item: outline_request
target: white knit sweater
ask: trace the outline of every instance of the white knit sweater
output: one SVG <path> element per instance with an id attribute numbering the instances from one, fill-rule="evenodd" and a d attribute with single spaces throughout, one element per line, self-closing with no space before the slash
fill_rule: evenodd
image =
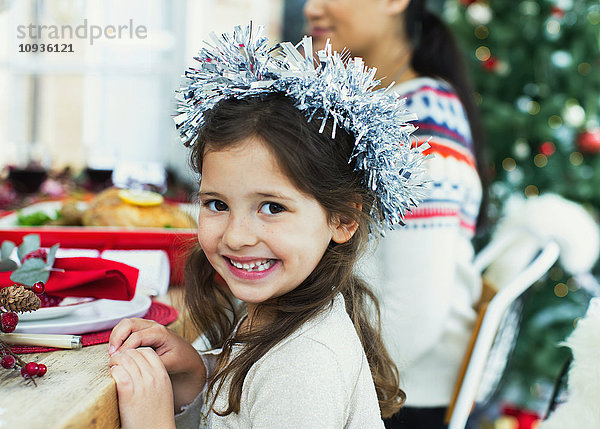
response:
<path id="1" fill-rule="evenodd" d="M 382 310 L 384 337 L 388 348 L 401 373 L 401 388 L 407 393 L 407 406 L 427 407 L 448 405 L 462 358 L 468 342 L 476 314 L 472 307 L 480 295 L 480 280 L 472 265 L 473 249 L 471 242 L 481 198 L 481 187 L 476 170 L 469 127 L 462 105 L 457 97 L 445 82 L 428 78 L 418 78 L 399 85 L 394 88 L 401 97 L 407 97 L 407 110 L 418 115 L 416 136 L 419 142 L 429 141 L 433 158 L 426 162 L 431 181 L 429 197 L 406 218 L 406 225 L 388 233 L 380 240 L 377 249 L 371 252 L 361 262 L 359 271 L 378 293 Z"/>
<path id="2" fill-rule="evenodd" d="M 346 312 L 344 300 L 339 294 L 331 307 L 303 325 L 294 333 L 270 350 L 252 366 L 244 381 L 239 412 L 222 417 L 208 410 L 205 394 L 200 394 L 192 404 L 176 417 L 177 428 L 274 428 L 333 428 L 383 428 L 374 385 L 365 354 L 352 323 Z M 221 410 L 227 409 L 229 384 L 226 383 L 217 396 L 215 408 Z M 202 353 L 208 367 L 212 368 L 220 350 Z M 233 354 L 239 353 L 240 349 L 234 349 Z"/>

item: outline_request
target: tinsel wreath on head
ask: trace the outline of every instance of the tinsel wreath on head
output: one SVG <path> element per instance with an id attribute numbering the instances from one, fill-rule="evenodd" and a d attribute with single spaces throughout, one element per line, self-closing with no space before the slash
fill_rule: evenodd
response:
<path id="1" fill-rule="evenodd" d="M 401 224 L 406 212 L 417 205 L 424 197 L 425 189 L 424 150 L 428 148 L 428 144 L 411 145 L 410 136 L 415 127 L 405 122 L 416 119 L 404 109 L 404 100 L 398 98 L 389 88 L 373 90 L 380 83 L 375 78 L 376 68 L 366 68 L 361 58 L 352 59 L 343 53 L 332 52 L 330 44 L 316 54 L 319 61 L 315 64 L 311 37 L 306 37 L 296 46 L 286 41 L 270 47 L 261 27 L 250 26 L 237 26 L 231 34 L 223 34 L 219 37 L 213 33 L 195 58 L 200 65 L 186 69 L 184 76 L 189 82 L 178 91 L 178 114 L 174 119 L 184 145 L 191 146 L 203 124 L 205 112 L 213 108 L 219 101 L 233 97 L 240 99 L 276 92 L 285 94 L 293 100 L 296 107 L 306 115 L 308 121 L 322 120 L 321 133 L 327 120 L 333 120 L 333 138 L 338 125 L 355 137 L 355 147 L 349 161 L 364 173 L 364 185 L 375 194 L 377 203 L 371 213 L 383 234 L 385 227 L 391 228 L 396 224 Z"/>

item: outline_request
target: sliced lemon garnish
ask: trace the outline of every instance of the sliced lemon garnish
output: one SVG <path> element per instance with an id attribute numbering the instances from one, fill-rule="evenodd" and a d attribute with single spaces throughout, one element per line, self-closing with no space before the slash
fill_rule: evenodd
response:
<path id="1" fill-rule="evenodd" d="M 123 189 L 118 191 L 118 195 L 121 200 L 125 202 L 133 205 L 144 206 L 156 206 L 162 204 L 164 200 L 163 196 L 157 193 L 151 191 L 143 190 L 135 190 Z"/>

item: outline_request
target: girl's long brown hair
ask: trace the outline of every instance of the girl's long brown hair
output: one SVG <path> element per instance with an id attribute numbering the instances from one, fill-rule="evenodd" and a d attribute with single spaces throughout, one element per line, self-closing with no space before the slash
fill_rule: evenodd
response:
<path id="1" fill-rule="evenodd" d="M 239 412 L 243 382 L 249 370 L 266 352 L 332 303 L 338 292 L 343 295 L 348 313 L 364 348 L 374 381 L 382 416 L 389 417 L 401 407 L 406 396 L 399 386 L 398 372 L 385 347 L 381 336 L 378 301 L 366 284 L 354 275 L 353 269 L 356 259 L 368 240 L 370 218 L 368 214 L 375 201 L 362 183 L 362 173 L 354 171 L 353 164 L 348 162 L 354 145 L 354 139 L 338 127 L 335 139 L 331 138 L 331 121 L 320 134 L 321 121 L 315 118 L 310 123 L 286 96 L 279 94 L 271 95 L 241 100 L 233 99 L 222 101 L 209 112 L 193 146 L 190 160 L 193 168 L 201 174 L 203 157 L 207 150 L 218 151 L 237 144 L 248 137 L 259 137 L 272 152 L 283 170 L 299 190 L 314 197 L 325 209 L 331 221 L 338 219 L 358 222 L 358 229 L 350 240 L 341 244 L 331 242 L 314 271 L 295 289 L 282 296 L 261 304 L 260 309 L 276 316 L 274 321 L 251 331 L 232 333 L 243 311 L 227 288 L 216 280 L 214 270 L 200 248 L 196 248 L 189 256 L 186 266 L 186 303 L 196 326 L 207 338 L 213 348 L 224 347 L 214 374 L 209 379 L 209 390 L 218 393 L 226 380 L 230 379 L 228 409 L 213 411 L 221 416 Z M 229 362 L 232 346 L 238 344 L 244 348 Z"/>

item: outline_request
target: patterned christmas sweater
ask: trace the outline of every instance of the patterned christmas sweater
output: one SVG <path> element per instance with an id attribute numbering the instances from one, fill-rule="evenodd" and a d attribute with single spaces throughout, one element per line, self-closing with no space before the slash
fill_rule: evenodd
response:
<path id="1" fill-rule="evenodd" d="M 461 102 L 450 86 L 443 81 L 430 78 L 420 78 L 398 84 L 394 89 L 400 97 L 406 98 L 406 108 L 419 118 L 412 123 L 417 127 L 414 136 L 418 144 L 428 141 L 430 148 L 425 153 L 433 155 L 426 163 L 430 180 L 427 198 L 406 217 L 406 225 L 386 234 L 359 264 L 359 271 L 378 293 L 382 310 L 383 327 L 386 344 L 401 373 L 401 386 L 407 395 L 407 406 L 446 406 L 449 402 L 454 384 L 470 335 L 475 317 L 473 305 L 479 298 L 480 288 L 479 274 L 472 268 L 473 248 L 471 244 L 481 199 L 481 184 L 477 173 L 469 124 Z"/>
<path id="2" fill-rule="evenodd" d="M 407 215 L 409 219 L 421 222 L 410 222 L 411 227 L 416 228 L 436 227 L 443 218 L 448 222 L 453 223 L 458 219 L 461 233 L 470 239 L 473 237 L 481 200 L 481 185 L 477 172 L 469 124 L 461 102 L 449 85 L 444 82 L 428 78 L 418 78 L 395 87 L 399 95 L 406 98 L 406 106 L 409 111 L 418 115 L 418 119 L 412 122 L 417 128 L 413 135 L 419 144 L 428 141 L 431 148 L 424 153 L 434 155 L 428 163 L 428 170 L 432 181 L 429 196 L 420 206 Z"/>

